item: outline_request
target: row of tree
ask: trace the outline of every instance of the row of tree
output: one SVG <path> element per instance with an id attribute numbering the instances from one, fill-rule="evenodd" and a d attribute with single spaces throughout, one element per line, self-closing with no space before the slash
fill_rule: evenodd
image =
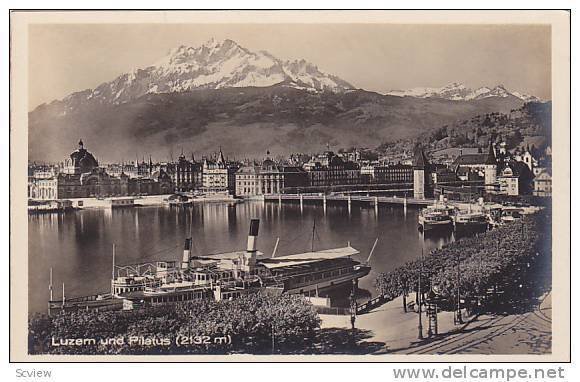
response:
<path id="1" fill-rule="evenodd" d="M 380 293 L 391 299 L 417 291 L 421 274 L 421 290 L 424 294 L 433 288 L 442 300 L 441 307 L 452 309 L 456 306 L 458 293 L 469 307 L 477 306 L 490 309 L 500 307 L 537 296 L 551 286 L 551 271 L 550 218 L 548 212 L 540 212 L 473 237 L 463 239 L 443 247 L 407 263 L 390 272 L 379 274 L 375 281 L 375 286 Z"/>
<path id="2" fill-rule="evenodd" d="M 63 312 L 53 317 L 34 317 L 29 320 L 29 353 L 34 354 L 184 354 L 269 353 L 273 350 L 289 352 L 302 347 L 304 343 L 310 343 L 320 325 L 320 320 L 313 306 L 300 296 L 290 295 L 272 296 L 260 293 L 243 296 L 235 300 L 218 302 L 208 300 L 176 303 L 127 312 L 121 311 L 96 312 L 92 311 Z M 96 341 L 80 345 L 68 345 L 60 342 L 67 339 L 92 339 Z"/>

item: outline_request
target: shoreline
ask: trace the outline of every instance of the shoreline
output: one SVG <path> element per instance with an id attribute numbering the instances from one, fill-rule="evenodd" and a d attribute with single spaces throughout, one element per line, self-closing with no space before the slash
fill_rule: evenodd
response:
<path id="1" fill-rule="evenodd" d="M 112 199 L 134 199 L 134 205 L 115 207 L 112 208 L 108 201 L 110 198 L 97 199 L 99 198 L 80 198 L 66 199 L 72 202 L 72 208 L 65 210 L 46 211 L 46 213 L 53 213 L 72 212 L 84 210 L 95 209 L 140 208 L 138 207 L 158 207 L 169 206 L 165 200 L 165 199 L 174 194 L 165 194 L 161 195 L 151 195 L 136 197 L 126 196 L 128 197 L 116 197 Z M 191 202 L 195 204 L 200 203 L 226 203 L 231 204 L 244 202 L 244 199 L 228 198 L 220 196 L 221 197 L 200 197 L 192 199 Z M 29 209 L 29 214 L 32 214 L 34 210 Z"/>

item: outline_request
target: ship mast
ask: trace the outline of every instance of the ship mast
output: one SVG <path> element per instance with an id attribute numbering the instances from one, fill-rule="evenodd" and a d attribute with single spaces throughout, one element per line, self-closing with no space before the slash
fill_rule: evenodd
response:
<path id="1" fill-rule="evenodd" d="M 274 258 L 276 254 L 278 246 L 280 239 L 278 236 L 277 238 L 273 252 L 271 258 Z"/>
<path id="2" fill-rule="evenodd" d="M 53 269 L 51 266 L 50 271 L 50 276 L 49 287 L 49 291 L 50 297 L 49 295 L 50 301 L 53 301 Z"/>
<path id="3" fill-rule="evenodd" d="M 192 238 L 192 233 L 193 217 L 193 207 L 192 205 L 190 212 L 190 220 L 189 229 L 190 227 L 189 234 L 189 238 Z"/>
<path id="4" fill-rule="evenodd" d="M 115 258 L 116 254 L 115 251 L 116 247 L 114 242 L 112 245 L 112 278 L 114 281 L 115 277 Z"/>
<path id="5" fill-rule="evenodd" d="M 377 237 L 373 245 L 366 262 L 368 265 L 370 262 L 370 260 L 373 254 L 379 239 L 378 237 Z"/>
<path id="6" fill-rule="evenodd" d="M 115 243 L 113 243 L 112 246 L 112 270 L 111 289 L 111 295 L 115 295 L 115 289 L 114 285 L 115 281 L 115 277 L 116 249 Z"/>

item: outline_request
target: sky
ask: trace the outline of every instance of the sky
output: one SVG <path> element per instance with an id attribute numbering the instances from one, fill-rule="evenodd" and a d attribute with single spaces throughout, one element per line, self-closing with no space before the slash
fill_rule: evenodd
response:
<path id="1" fill-rule="evenodd" d="M 533 25 L 409 25 L 387 24 L 34 24 L 29 27 L 29 110 L 34 109 L 39 104 L 62 98 L 73 92 L 95 87 L 133 69 L 150 66 L 168 53 L 171 48 L 181 45 L 198 46 L 211 38 L 221 40 L 229 38 L 251 51 L 265 50 L 281 59 L 304 59 L 318 66 L 320 70 L 340 77 L 358 88 L 384 93 L 392 90 L 419 87 L 439 87 L 457 81 L 471 87 L 503 85 L 511 90 L 534 95 L 544 99 L 551 99 L 551 35 L 549 26 Z"/>

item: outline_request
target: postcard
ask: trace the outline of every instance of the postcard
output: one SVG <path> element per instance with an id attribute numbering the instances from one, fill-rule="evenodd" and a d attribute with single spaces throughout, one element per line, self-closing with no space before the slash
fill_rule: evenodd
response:
<path id="1" fill-rule="evenodd" d="M 185 361 L 423 362 L 428 361 L 567 361 L 570 357 L 570 13 L 563 11 L 12 11 L 11 16 L 11 252 L 11 361 Z"/>

